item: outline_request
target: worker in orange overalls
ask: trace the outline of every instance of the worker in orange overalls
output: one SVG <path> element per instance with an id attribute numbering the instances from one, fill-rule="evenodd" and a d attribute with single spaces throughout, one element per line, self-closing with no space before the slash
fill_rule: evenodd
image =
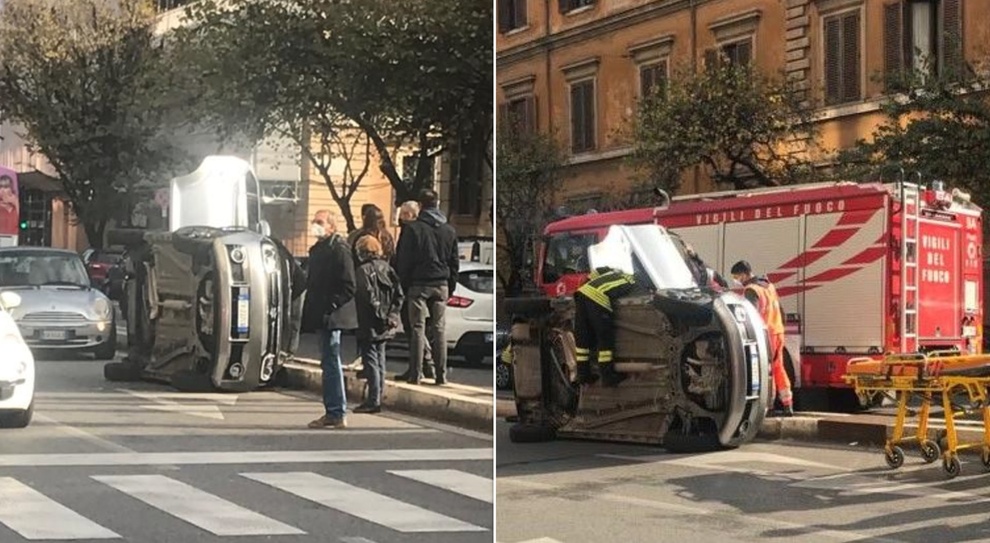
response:
<path id="1" fill-rule="evenodd" d="M 793 399 L 790 382 L 784 366 L 784 329 L 783 318 L 778 295 L 774 286 L 765 276 L 757 277 L 753 275 L 752 268 L 747 261 L 738 261 L 731 269 L 731 273 L 734 279 L 745 287 L 744 294 L 747 300 L 755 306 L 765 321 L 768 331 L 771 360 L 771 372 L 777 396 L 783 408 L 781 415 L 786 416 L 793 416 Z"/>

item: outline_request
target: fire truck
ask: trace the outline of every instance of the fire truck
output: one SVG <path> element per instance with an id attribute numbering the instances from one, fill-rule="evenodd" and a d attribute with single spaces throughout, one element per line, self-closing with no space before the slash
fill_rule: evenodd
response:
<path id="1" fill-rule="evenodd" d="M 785 316 L 786 334 L 785 362 L 800 409 L 850 409 L 879 398 L 858 398 L 843 380 L 847 361 L 854 357 L 938 350 L 956 350 L 966 353 L 982 353 L 983 304 L 982 210 L 970 201 L 969 195 L 958 190 L 949 191 L 937 180 L 928 187 L 912 183 L 823 183 L 675 197 L 658 207 L 574 216 L 547 225 L 540 248 L 535 280 L 545 295 L 552 297 L 568 296 L 587 278 L 586 248 L 603 238 L 610 225 L 658 223 L 684 239 L 712 269 L 727 277 L 730 267 L 739 260 L 749 260 L 757 274 L 765 274 L 777 287 Z"/>

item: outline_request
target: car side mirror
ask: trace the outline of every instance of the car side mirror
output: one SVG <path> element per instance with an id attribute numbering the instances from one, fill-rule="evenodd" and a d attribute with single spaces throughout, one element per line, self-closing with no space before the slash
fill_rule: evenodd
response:
<path id="1" fill-rule="evenodd" d="M 14 292 L 6 291 L 1 293 L 0 294 L 0 304 L 7 310 L 11 310 L 20 306 L 22 301 L 20 296 Z"/>
<path id="2" fill-rule="evenodd" d="M 259 221 L 258 229 L 259 233 L 263 236 L 267 237 L 271 237 L 271 225 L 265 220 Z"/>

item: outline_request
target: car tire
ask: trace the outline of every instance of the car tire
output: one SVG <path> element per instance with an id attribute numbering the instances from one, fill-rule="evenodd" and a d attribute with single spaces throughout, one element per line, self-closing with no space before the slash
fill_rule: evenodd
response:
<path id="1" fill-rule="evenodd" d="M 28 426 L 33 418 L 34 404 L 33 399 L 28 408 L 24 410 L 7 413 L 0 415 L 0 427 L 5 428 L 24 428 Z"/>
<path id="2" fill-rule="evenodd" d="M 111 320 L 111 331 L 107 340 L 94 349 L 93 353 L 96 360 L 112 360 L 116 357 L 117 347 L 117 341 L 116 322 Z"/>
<path id="3" fill-rule="evenodd" d="M 135 364 L 127 362 L 112 362 L 104 365 L 104 379 L 111 382 L 130 382 L 140 380 L 141 374 L 141 368 Z"/>
<path id="4" fill-rule="evenodd" d="M 663 442 L 663 446 L 668 452 L 678 454 L 700 453 L 718 451 L 725 448 L 720 442 L 717 434 L 684 434 L 679 431 L 667 432 Z"/>
<path id="5" fill-rule="evenodd" d="M 512 387 L 512 370 L 511 366 L 500 361 L 495 365 L 495 385 L 497 390 L 510 390 Z"/>
<path id="6" fill-rule="evenodd" d="M 191 371 L 180 371 L 173 375 L 170 381 L 172 386 L 181 392 L 190 393 L 198 393 L 215 392 L 215 388 L 211 379 L 208 375 Z"/>
<path id="7" fill-rule="evenodd" d="M 533 424 L 516 423 L 509 428 L 509 438 L 512 443 L 533 443 L 553 441 L 556 437 L 556 433 L 554 429 L 548 426 Z"/>
<path id="8" fill-rule="evenodd" d="M 465 356 L 465 360 L 467 365 L 473 367 L 478 367 L 482 366 L 484 359 L 484 355 L 478 354 L 471 354 Z"/>

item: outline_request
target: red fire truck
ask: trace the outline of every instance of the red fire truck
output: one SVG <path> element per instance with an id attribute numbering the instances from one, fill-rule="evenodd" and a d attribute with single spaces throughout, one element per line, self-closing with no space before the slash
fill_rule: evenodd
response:
<path id="1" fill-rule="evenodd" d="M 575 216 L 552 223 L 545 229 L 536 278 L 546 296 L 570 295 L 588 275 L 586 249 L 605 234 L 609 225 L 659 223 L 690 244 L 709 266 L 726 277 L 734 262 L 747 259 L 758 274 L 766 274 L 779 290 L 787 328 L 786 364 L 801 407 L 849 407 L 855 396 L 842 379 L 848 359 L 859 356 L 950 349 L 974 354 L 982 351 L 983 274 L 981 210 L 960 190 L 947 192 L 939 181 L 928 188 L 909 183 L 882 184 L 828 183 L 693 195 L 675 198 L 662 207 Z"/>

